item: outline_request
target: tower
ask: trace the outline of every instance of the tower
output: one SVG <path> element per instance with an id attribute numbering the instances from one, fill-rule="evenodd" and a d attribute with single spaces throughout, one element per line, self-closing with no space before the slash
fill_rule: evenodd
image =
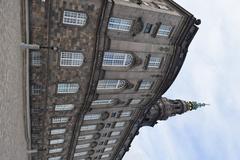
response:
<path id="1" fill-rule="evenodd" d="M 152 126 L 152 127 L 156 124 L 158 120 L 166 120 L 170 117 L 174 116 L 178 114 L 182 114 L 188 111 L 195 110 L 197 109 L 205 106 L 209 104 L 201 103 L 200 103 L 193 101 L 175 100 L 170 99 L 166 98 L 162 98 L 158 100 L 158 103 L 157 103 L 151 107 L 149 111 L 147 113 L 142 123 L 142 126 Z"/>

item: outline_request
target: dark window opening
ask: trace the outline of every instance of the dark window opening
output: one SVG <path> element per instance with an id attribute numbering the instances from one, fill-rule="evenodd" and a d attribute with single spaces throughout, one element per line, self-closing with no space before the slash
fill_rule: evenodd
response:
<path id="1" fill-rule="evenodd" d="M 153 25 L 148 23 L 147 24 L 144 30 L 144 33 L 150 33 Z"/>

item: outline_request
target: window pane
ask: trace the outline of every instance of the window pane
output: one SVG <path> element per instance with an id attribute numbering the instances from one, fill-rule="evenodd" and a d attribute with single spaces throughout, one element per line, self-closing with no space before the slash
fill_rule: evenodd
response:
<path id="1" fill-rule="evenodd" d="M 112 17 L 109 19 L 108 28 L 108 29 L 115 30 L 126 31 L 130 31 L 131 25 L 132 25 L 132 21 L 130 20 L 123 19 Z"/>
<path id="2" fill-rule="evenodd" d="M 99 80 L 98 84 L 97 89 L 119 89 L 124 87 L 126 82 L 123 80 Z"/>
<path id="3" fill-rule="evenodd" d="M 90 143 L 85 143 L 87 144 L 80 144 L 76 146 L 76 149 L 80 149 L 89 147 L 90 145 Z"/>
<path id="4" fill-rule="evenodd" d="M 37 84 L 33 84 L 31 88 L 32 90 L 32 95 L 40 95 L 42 90 L 42 86 Z"/>
<path id="5" fill-rule="evenodd" d="M 40 66 L 41 64 L 41 55 L 39 51 L 31 51 L 31 64 L 34 66 Z"/>
<path id="6" fill-rule="evenodd" d="M 53 148 L 55 149 L 51 149 L 50 148 L 49 153 L 58 153 L 63 151 L 63 148 Z"/>
<path id="7" fill-rule="evenodd" d="M 61 134 L 65 133 L 66 129 L 52 129 L 51 131 L 51 135 Z"/>
<path id="8" fill-rule="evenodd" d="M 59 83 L 58 86 L 57 93 L 76 93 L 78 91 L 79 87 L 80 86 L 76 83 Z"/>
<path id="9" fill-rule="evenodd" d="M 131 104 L 138 104 L 143 100 L 141 99 L 132 99 L 130 103 Z"/>
<path id="10" fill-rule="evenodd" d="M 115 139 L 111 140 L 109 140 L 107 144 L 112 144 L 116 143 L 117 140 Z"/>
<path id="11" fill-rule="evenodd" d="M 111 133 L 111 136 L 115 136 L 120 135 L 120 131 L 115 131 Z"/>
<path id="12" fill-rule="evenodd" d="M 121 117 L 129 117 L 131 115 L 131 111 L 124 111 L 126 112 L 122 112 L 120 116 Z"/>
<path id="13" fill-rule="evenodd" d="M 55 105 L 55 111 L 64 111 L 71 110 L 75 107 L 74 106 L 73 104 L 65 104 L 61 105 Z"/>
<path id="14" fill-rule="evenodd" d="M 51 157 L 47 159 L 49 160 L 61 160 L 61 157 L 59 156 L 55 157 Z"/>
<path id="15" fill-rule="evenodd" d="M 148 68 L 159 68 L 161 63 L 161 58 L 157 57 L 150 57 L 148 65 Z"/>
<path id="16" fill-rule="evenodd" d="M 164 25 L 160 25 L 160 27 L 158 31 L 157 35 L 167 37 L 170 35 L 172 28 L 172 26 Z"/>
<path id="17" fill-rule="evenodd" d="M 74 157 L 80 156 L 87 155 L 88 152 L 86 150 L 85 152 L 81 152 L 77 153 L 74 154 Z"/>
<path id="18" fill-rule="evenodd" d="M 143 80 L 141 83 L 140 87 L 138 88 L 141 89 L 150 89 L 152 85 L 153 82 L 149 80 Z"/>
<path id="19" fill-rule="evenodd" d="M 54 140 L 50 140 L 50 144 L 60 144 L 64 142 L 64 139 L 52 139 Z"/>
<path id="20" fill-rule="evenodd" d="M 100 118 L 101 116 L 101 114 L 89 114 L 84 116 L 84 120 L 96 120 Z"/>
<path id="21" fill-rule="evenodd" d="M 91 139 L 93 138 L 93 135 L 81 135 L 83 136 L 79 136 L 78 139 L 80 141 Z"/>
<path id="22" fill-rule="evenodd" d="M 54 124 L 59 123 L 66 123 L 67 122 L 69 118 L 67 117 L 54 117 L 56 118 L 52 118 L 52 122 L 53 124 L 56 123 Z"/>
<path id="23" fill-rule="evenodd" d="M 83 26 L 86 24 L 87 16 L 85 13 L 79 12 L 68 11 L 64 11 L 63 18 L 63 23 L 66 24 L 74 25 Z"/>
<path id="24" fill-rule="evenodd" d="M 115 125 L 115 127 L 123 127 L 125 124 L 125 122 L 117 122 Z"/>
<path id="25" fill-rule="evenodd" d="M 88 125 L 86 126 L 82 126 L 80 130 L 81 131 L 95 130 L 96 129 L 96 125 Z"/>
<path id="26" fill-rule="evenodd" d="M 119 67 L 123 66 L 127 66 L 131 64 L 133 59 L 132 55 L 130 54 L 125 53 L 109 52 L 105 52 L 104 55 L 103 62 L 103 66 L 119 66 Z"/>
<path id="27" fill-rule="evenodd" d="M 92 105 L 98 105 L 109 104 L 113 103 L 113 100 L 109 99 L 110 100 L 96 100 L 92 102 Z"/>
<path id="28" fill-rule="evenodd" d="M 84 58 L 82 53 L 70 52 L 61 52 L 60 62 L 60 66 L 81 66 L 83 62 L 83 60 Z"/>

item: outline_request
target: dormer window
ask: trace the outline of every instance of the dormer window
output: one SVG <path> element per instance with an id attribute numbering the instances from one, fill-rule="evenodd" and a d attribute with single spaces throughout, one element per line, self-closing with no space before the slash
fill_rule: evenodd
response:
<path id="1" fill-rule="evenodd" d="M 124 53 L 114 52 L 105 52 L 104 55 L 103 62 L 103 66 L 109 66 L 124 67 L 128 66 L 132 64 L 133 58 L 131 54 Z"/>

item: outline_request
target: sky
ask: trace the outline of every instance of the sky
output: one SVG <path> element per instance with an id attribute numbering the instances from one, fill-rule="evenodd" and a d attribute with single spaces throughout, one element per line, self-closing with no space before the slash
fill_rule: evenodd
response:
<path id="1" fill-rule="evenodd" d="M 173 99 L 193 100 L 208 103 L 212 105 L 203 108 L 170 118 L 166 121 L 160 121 L 154 128 L 146 127 L 140 129 L 140 133 L 134 140 L 129 151 L 122 160 L 240 160 L 240 100 L 239 102 L 240 82 L 240 30 L 240 0 L 174 0 L 179 4 L 192 13 L 198 18 L 203 21 L 198 32 L 190 46 L 188 54 L 183 66 L 176 80 L 164 96 Z"/>

